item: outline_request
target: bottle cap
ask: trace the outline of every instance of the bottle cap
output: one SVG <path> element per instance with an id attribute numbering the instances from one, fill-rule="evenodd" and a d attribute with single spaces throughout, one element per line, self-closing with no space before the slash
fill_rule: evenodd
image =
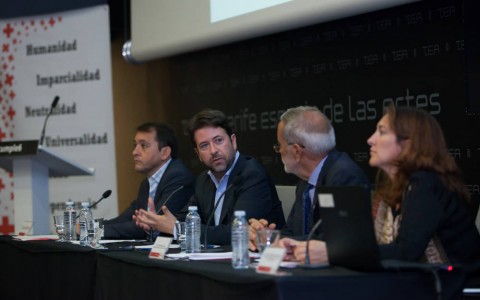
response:
<path id="1" fill-rule="evenodd" d="M 240 210 L 236 211 L 234 213 L 235 216 L 245 216 L 246 213 L 244 212 L 246 211 Z"/>
<path id="2" fill-rule="evenodd" d="M 88 207 L 89 205 L 89 203 L 87 202 L 82 202 L 81 206 L 82 204 L 82 207 Z"/>
<path id="3" fill-rule="evenodd" d="M 197 206 L 189 206 L 188 209 L 190 211 L 197 211 Z"/>
<path id="4" fill-rule="evenodd" d="M 66 204 L 68 206 L 73 206 L 73 201 L 67 201 Z"/>

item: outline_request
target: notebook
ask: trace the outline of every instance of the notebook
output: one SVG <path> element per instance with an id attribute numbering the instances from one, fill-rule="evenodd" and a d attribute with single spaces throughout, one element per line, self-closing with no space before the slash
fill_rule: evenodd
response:
<path id="1" fill-rule="evenodd" d="M 325 186 L 316 188 L 318 198 L 319 210 L 322 221 L 322 226 L 324 237 L 327 247 L 329 261 L 330 265 L 335 265 L 363 271 L 374 271 L 382 268 L 380 261 L 379 249 L 375 237 L 371 209 L 371 199 L 369 190 L 362 186 Z"/>

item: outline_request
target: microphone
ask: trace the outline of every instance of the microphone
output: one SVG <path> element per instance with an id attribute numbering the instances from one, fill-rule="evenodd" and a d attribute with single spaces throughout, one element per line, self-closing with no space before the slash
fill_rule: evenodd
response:
<path id="1" fill-rule="evenodd" d="M 94 207 L 101 201 L 104 199 L 108 198 L 111 195 L 112 191 L 110 190 L 106 190 L 102 195 L 102 197 L 94 203 L 88 207 L 90 209 Z"/>
<path id="2" fill-rule="evenodd" d="M 321 224 L 322 223 L 322 219 L 319 219 L 314 225 L 309 233 L 307 237 L 306 244 L 305 263 L 300 267 L 309 268 L 316 268 L 325 267 L 325 265 L 324 263 L 316 264 L 311 264 L 310 260 L 309 251 L 309 244 L 313 234 Z"/>
<path id="3" fill-rule="evenodd" d="M 207 221 L 205 226 L 204 241 L 204 252 L 214 252 L 218 250 L 219 249 L 207 249 L 207 235 L 208 227 L 213 217 L 214 216 L 219 204 L 226 193 L 229 190 L 233 187 L 237 185 L 241 182 L 242 179 L 240 175 L 234 179 L 232 183 L 228 185 L 224 192 L 218 197 L 218 201 L 215 203 L 214 208 Z"/>
<path id="4" fill-rule="evenodd" d="M 107 190 L 102 194 L 101 198 L 94 203 L 88 206 L 89 210 L 90 209 L 94 207 L 100 202 L 104 199 L 109 197 L 111 195 L 112 191 L 111 190 Z M 80 215 L 79 213 L 76 217 L 78 219 Z"/>
<path id="5" fill-rule="evenodd" d="M 46 124 L 48 119 L 53 112 L 53 111 L 56 107 L 59 101 L 59 96 L 56 96 L 53 101 L 51 105 L 50 110 L 47 115 L 44 122 L 39 143 L 39 145 L 43 145 L 43 143 L 45 135 Z"/>
<path id="6" fill-rule="evenodd" d="M 172 196 L 180 190 L 184 188 L 183 184 L 182 186 L 178 187 L 178 188 L 171 192 L 165 201 L 156 212 L 158 214 L 162 213 L 163 215 L 163 211 L 161 209 L 162 206 L 166 206 L 167 202 L 172 198 Z"/>

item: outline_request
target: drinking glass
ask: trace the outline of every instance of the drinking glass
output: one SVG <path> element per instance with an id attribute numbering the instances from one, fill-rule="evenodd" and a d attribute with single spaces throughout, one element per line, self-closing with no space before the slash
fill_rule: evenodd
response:
<path id="1" fill-rule="evenodd" d="M 93 248 L 100 249 L 104 248 L 99 242 L 101 239 L 103 234 L 104 226 L 104 219 L 102 218 L 97 218 L 99 219 L 94 219 L 94 233 L 90 240 L 90 246 Z"/>
<path id="2" fill-rule="evenodd" d="M 280 237 L 280 230 L 266 228 L 264 229 L 257 230 L 256 235 L 256 242 L 257 250 L 258 248 L 260 254 L 262 254 L 265 249 L 270 246 L 273 245 L 279 241 Z"/>
<path id="3" fill-rule="evenodd" d="M 59 238 L 57 241 L 62 242 L 66 241 L 65 240 L 65 229 L 64 218 L 63 214 L 59 215 L 55 215 L 53 216 L 54 220 L 54 224 L 56 232 L 57 233 Z"/>
<path id="4" fill-rule="evenodd" d="M 180 247 L 181 251 L 185 251 L 186 249 L 186 226 L 185 222 L 181 222 L 177 221 L 175 224 L 175 227 L 177 235 L 177 243 Z"/>

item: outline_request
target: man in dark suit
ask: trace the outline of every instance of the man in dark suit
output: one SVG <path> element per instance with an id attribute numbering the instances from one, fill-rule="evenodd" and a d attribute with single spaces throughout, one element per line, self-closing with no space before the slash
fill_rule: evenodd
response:
<path id="1" fill-rule="evenodd" d="M 208 243 L 223 245 L 230 244 L 231 226 L 235 210 L 245 210 L 247 218 L 268 218 L 281 227 L 285 222 L 281 204 L 276 192 L 275 186 L 263 167 L 253 158 L 240 154 L 237 150 L 236 136 L 229 125 L 226 117 L 222 112 L 214 110 L 204 110 L 195 115 L 191 121 L 189 131 L 196 152 L 200 160 L 207 166 L 208 170 L 201 173 L 196 180 L 195 189 L 195 195 L 186 206 L 197 206 L 202 222 L 202 242 L 207 233 Z M 156 216 L 142 209 L 137 215 L 139 226 L 150 226 L 163 232 L 172 233 L 176 218 L 166 209 L 162 208 L 164 212 L 164 216 Z M 211 216 L 211 223 L 205 226 Z M 213 211 L 216 204 L 218 209 Z"/>
<path id="2" fill-rule="evenodd" d="M 193 193 L 194 176 L 181 161 L 177 159 L 178 148 L 178 144 L 173 130 L 167 124 L 149 122 L 138 126 L 134 141 L 134 148 L 132 154 L 136 171 L 143 174 L 147 177 L 142 182 L 139 189 L 137 198 L 131 204 L 122 214 L 115 218 L 105 221 L 104 226 L 104 238 L 116 238 L 153 239 L 151 231 L 146 232 L 137 226 L 132 218 L 137 210 L 143 208 L 147 210 L 148 206 L 147 202 L 150 198 L 153 207 L 162 207 L 168 198 L 167 206 L 172 213 L 176 214 L 183 208 Z"/>
<path id="3" fill-rule="evenodd" d="M 315 107 L 302 106 L 288 109 L 281 117 L 277 129 L 277 143 L 274 147 L 275 152 L 280 153 L 283 164 L 286 172 L 295 174 L 300 180 L 296 188 L 296 198 L 286 223 L 282 230 L 282 236 L 294 236 L 298 238 L 304 237 L 309 233 L 312 226 L 319 217 L 317 201 L 315 201 L 315 188 L 321 186 L 356 185 L 362 185 L 369 189 L 370 184 L 368 179 L 364 173 L 352 159 L 345 153 L 335 150 L 336 143 L 334 130 L 328 118 L 319 110 Z M 256 250 L 255 241 L 256 230 L 266 227 L 275 228 L 274 221 L 266 219 L 250 219 L 250 250 Z M 321 236 L 321 228 L 314 233 Z"/>

